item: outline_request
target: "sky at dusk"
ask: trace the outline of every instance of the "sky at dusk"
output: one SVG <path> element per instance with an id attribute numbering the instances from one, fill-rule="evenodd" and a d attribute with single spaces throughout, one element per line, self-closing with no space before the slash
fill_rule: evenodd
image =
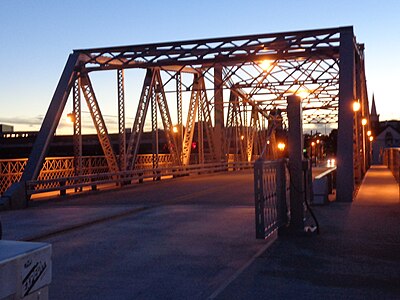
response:
<path id="1" fill-rule="evenodd" d="M 365 44 L 366 70 L 368 92 L 370 101 L 374 92 L 378 112 L 381 120 L 400 119 L 400 97 L 397 89 L 400 82 L 400 61 L 397 56 L 397 52 L 400 47 L 400 1 L 396 0 L 374 1 L 370 0 L 360 0 L 313 1 L 309 0 L 263 1 L 244 1 L 232 0 L 228 1 L 206 0 L 202 1 L 168 0 L 143 1 L 63 0 L 0 0 L 0 100 L 1 106 L 0 123 L 13 125 L 16 131 L 30 131 L 39 129 L 69 54 L 75 49 L 137 44 L 205 38 L 268 33 L 346 26 L 352 25 L 358 42 Z M 105 117 L 113 118 L 117 115 L 116 111 L 105 110 Z"/>

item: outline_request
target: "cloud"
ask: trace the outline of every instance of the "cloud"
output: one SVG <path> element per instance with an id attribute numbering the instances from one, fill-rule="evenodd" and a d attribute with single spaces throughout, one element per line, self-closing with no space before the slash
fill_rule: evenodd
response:
<path id="1" fill-rule="evenodd" d="M 37 115 L 33 117 L 22 116 L 10 117 L 0 117 L 0 123 L 9 125 L 14 126 L 14 130 L 22 131 L 37 130 L 39 129 L 42 123 L 44 116 L 42 115 Z"/>

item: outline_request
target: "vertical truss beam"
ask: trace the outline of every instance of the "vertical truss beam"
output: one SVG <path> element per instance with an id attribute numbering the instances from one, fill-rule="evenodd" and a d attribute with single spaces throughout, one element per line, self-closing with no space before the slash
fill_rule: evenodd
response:
<path id="1" fill-rule="evenodd" d="M 227 125 L 226 123 L 227 133 L 225 147 L 225 151 L 228 155 L 230 152 L 231 144 L 234 132 L 234 126 L 235 122 L 234 119 L 236 115 L 236 109 L 235 104 L 238 100 L 238 96 L 231 89 L 230 91 L 230 95 L 228 107 L 227 118 Z"/>
<path id="2" fill-rule="evenodd" d="M 200 164 L 204 164 L 205 160 L 204 155 L 204 133 L 203 135 L 204 130 L 203 117 L 203 113 L 202 109 L 198 109 L 198 141 L 197 145 L 198 151 L 198 163 Z M 199 104 L 202 102 L 201 97 L 201 95 L 200 94 Z"/>
<path id="3" fill-rule="evenodd" d="M 180 161 L 181 161 L 182 144 L 183 138 L 183 129 L 182 124 L 183 126 L 182 107 L 182 83 L 181 72 L 177 72 L 176 75 L 176 88 L 177 108 L 177 131 L 178 135 L 177 142 L 177 149 Z"/>
<path id="4" fill-rule="evenodd" d="M 207 97 L 207 93 L 204 78 L 204 76 L 201 76 L 199 80 L 199 84 L 201 89 L 201 98 L 200 103 L 201 105 L 202 119 L 205 126 L 208 145 L 211 156 L 213 161 L 217 160 L 216 159 L 220 160 L 220 157 L 217 156 L 217 152 L 215 146 L 215 139 L 213 127 L 211 118 L 210 107 Z"/>
<path id="5" fill-rule="evenodd" d="M 224 151 L 223 146 L 225 143 L 223 142 L 224 138 L 224 115 L 223 92 L 223 66 L 217 63 L 214 67 L 214 124 L 215 128 L 214 132 L 215 138 L 215 153 L 217 160 L 225 159 L 223 156 Z"/>
<path id="6" fill-rule="evenodd" d="M 94 92 L 89 76 L 86 73 L 81 79 L 81 87 L 89 109 L 93 122 L 97 132 L 98 137 L 106 159 L 110 172 L 117 173 L 119 169 L 117 161 L 113 150 L 111 144 L 106 125 L 102 116 L 99 105 Z"/>
<path id="7" fill-rule="evenodd" d="M 121 171 L 126 171 L 126 141 L 125 118 L 125 100 L 124 77 L 124 70 L 120 68 L 117 72 L 118 97 L 118 124 L 119 146 L 119 166 Z"/>
<path id="8" fill-rule="evenodd" d="M 256 139 L 255 136 L 257 132 L 259 127 L 258 124 L 258 112 L 255 106 L 253 106 L 252 109 L 251 114 L 250 125 L 248 130 L 247 145 L 247 161 L 251 161 L 253 153 L 254 143 Z"/>
<path id="9" fill-rule="evenodd" d="M 192 87 L 191 96 L 189 104 L 188 116 L 187 117 L 185 132 L 183 140 L 182 153 L 182 165 L 188 165 L 190 161 L 191 147 L 193 139 L 195 120 L 198 107 L 199 99 L 199 93 L 200 95 L 198 77 L 196 73 L 194 76 L 194 81 Z"/>
<path id="10" fill-rule="evenodd" d="M 173 131 L 173 126 L 169 111 L 166 97 L 162 82 L 160 71 L 159 69 L 154 71 L 156 76 L 155 86 L 154 89 L 156 94 L 157 94 L 156 98 L 158 105 L 166 137 L 169 151 L 172 156 L 173 160 L 176 164 L 180 164 L 179 157 L 177 149 L 177 145 Z"/>
<path id="11" fill-rule="evenodd" d="M 74 115 L 73 121 L 74 125 L 73 140 L 74 162 L 74 170 L 75 176 L 81 175 L 82 171 L 82 142 L 81 119 L 81 105 L 80 82 L 80 77 L 76 77 L 73 88 L 73 117 Z"/>
<path id="12" fill-rule="evenodd" d="M 141 135 L 142 135 L 146 116 L 149 104 L 151 100 L 151 91 L 155 77 L 155 75 L 152 69 L 147 69 L 141 94 L 134 122 L 129 140 L 127 150 L 127 155 L 129 159 L 127 169 L 131 170 L 134 168 L 139 148 Z"/>
<path id="13" fill-rule="evenodd" d="M 158 168 L 158 149 L 159 145 L 158 134 L 158 129 L 157 122 L 158 124 L 157 113 L 157 100 L 158 94 L 155 93 L 154 88 L 152 85 L 151 90 L 151 114 L 152 134 L 152 164 L 153 168 Z"/>
<path id="14" fill-rule="evenodd" d="M 355 98 L 355 53 L 353 29 L 351 27 L 341 31 L 340 37 L 339 88 L 339 111 L 337 161 L 337 200 L 344 202 L 352 202 L 354 194 L 354 149 L 353 145 L 354 135 L 353 131 L 354 117 L 354 113 L 352 109 L 352 104 Z"/>

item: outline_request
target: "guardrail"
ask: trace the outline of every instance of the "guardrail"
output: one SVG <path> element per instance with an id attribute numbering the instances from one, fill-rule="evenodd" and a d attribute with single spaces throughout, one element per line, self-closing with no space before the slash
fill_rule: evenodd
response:
<path id="1" fill-rule="evenodd" d="M 38 177 L 39 180 L 56 179 L 66 177 L 74 176 L 74 157 L 47 157 L 44 162 L 43 166 Z M 23 158 L 19 159 L 0 159 L 0 196 L 14 183 L 19 181 L 26 165 L 28 158 Z M 99 174 L 107 172 L 108 169 L 107 162 L 104 156 L 83 156 L 81 159 L 82 166 L 80 175 L 95 174 Z M 137 156 L 136 164 L 136 168 L 141 169 L 148 168 L 152 168 L 152 154 L 142 154 Z M 162 167 L 172 165 L 172 157 L 168 154 L 159 154 L 158 157 L 159 166 Z"/>
<path id="2" fill-rule="evenodd" d="M 328 203 L 329 199 L 328 198 L 330 193 L 331 195 L 335 186 L 336 167 L 333 167 L 316 176 L 315 177 L 313 181 L 313 191 L 312 204 L 324 204 Z"/>
<path id="3" fill-rule="evenodd" d="M 383 162 L 391 171 L 396 180 L 399 184 L 400 187 L 400 148 L 386 148 L 383 155 Z"/>
<path id="4" fill-rule="evenodd" d="M 280 227 L 288 223 L 288 219 L 290 192 L 290 179 L 289 172 L 286 165 L 286 160 L 266 161 L 259 159 L 254 164 L 254 186 L 255 198 L 256 220 L 256 239 L 266 239 L 276 231 Z"/>
<path id="5" fill-rule="evenodd" d="M 27 197 L 37 194 L 58 191 L 60 195 L 66 195 L 68 191 L 71 193 L 79 192 L 88 187 L 93 190 L 104 188 L 110 188 L 110 184 L 115 184 L 115 188 L 131 184 L 135 181 L 140 183 L 147 179 L 156 180 L 160 180 L 163 178 L 167 178 L 219 172 L 226 171 L 232 171 L 252 168 L 254 163 L 248 162 L 226 162 L 222 163 L 214 163 L 198 165 L 180 166 L 175 166 L 153 169 L 139 169 L 128 172 L 106 173 L 63 177 L 51 179 L 26 181 L 26 189 Z"/>

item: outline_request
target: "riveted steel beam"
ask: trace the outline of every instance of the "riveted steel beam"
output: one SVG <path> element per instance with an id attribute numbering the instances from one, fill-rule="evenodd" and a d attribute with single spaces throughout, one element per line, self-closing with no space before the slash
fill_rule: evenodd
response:
<path id="1" fill-rule="evenodd" d="M 117 162 L 116 157 L 112 148 L 107 128 L 92 86 L 89 76 L 86 74 L 81 77 L 81 87 L 93 121 L 95 127 L 97 132 L 98 137 L 108 165 L 110 172 L 115 173 L 119 171 L 118 163 Z"/>

